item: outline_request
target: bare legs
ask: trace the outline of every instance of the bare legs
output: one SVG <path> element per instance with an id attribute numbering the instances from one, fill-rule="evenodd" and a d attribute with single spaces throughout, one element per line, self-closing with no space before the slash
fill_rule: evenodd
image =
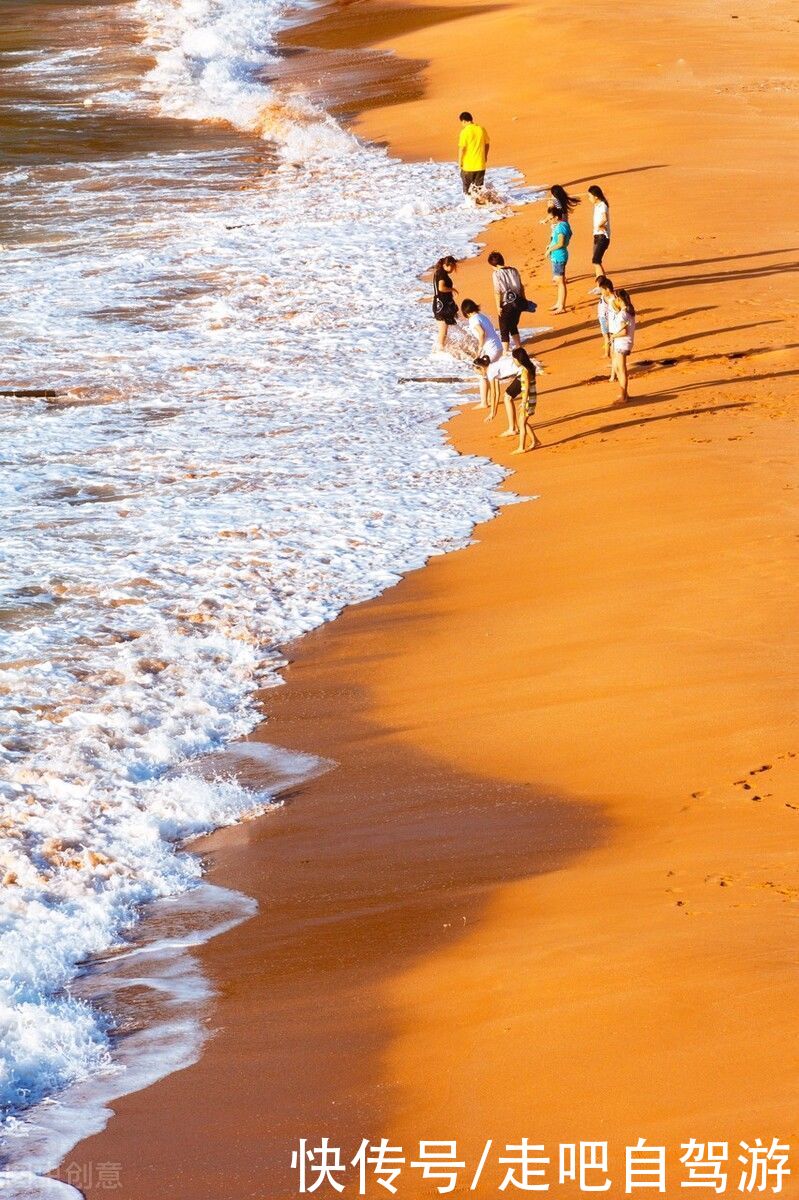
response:
<path id="1" fill-rule="evenodd" d="M 567 283 L 565 274 L 555 276 L 554 280 L 556 284 L 556 302 L 551 311 L 555 313 L 561 313 L 565 310 L 567 294 Z"/>
<path id="2" fill-rule="evenodd" d="M 519 442 L 517 448 L 512 452 L 515 454 L 522 454 L 535 449 L 541 445 L 533 425 L 534 412 L 529 411 L 525 408 L 525 412 L 520 412 L 519 427 Z M 530 438 L 530 446 L 526 447 L 526 440 L 529 432 Z"/>
<path id="3" fill-rule="evenodd" d="M 519 436 L 518 448 L 513 451 L 514 454 L 524 453 L 538 448 L 541 444 L 533 427 L 534 411 L 528 411 L 526 406 L 519 405 L 518 419 L 515 401 L 505 393 L 503 399 L 507 422 L 507 427 L 499 436 L 504 437 Z M 497 411 L 501 384 L 499 380 L 490 380 L 487 385 L 488 398 L 490 411 L 485 418 L 486 423 L 493 421 Z M 531 443 L 527 446 L 528 436 Z"/>
<path id="4" fill-rule="evenodd" d="M 612 382 L 615 378 L 615 356 L 613 351 L 609 334 L 603 333 L 603 348 L 606 359 L 610 360 L 610 370 L 609 381 Z"/>
<path id="5" fill-rule="evenodd" d="M 612 363 L 612 367 L 611 380 L 615 377 L 619 384 L 620 390 L 616 403 L 623 404 L 627 402 L 628 398 L 628 373 L 627 352 L 614 351 Z"/>
<path id="6" fill-rule="evenodd" d="M 436 348 L 440 351 L 444 351 L 447 335 L 448 326 L 445 321 L 438 320 L 437 323 L 438 328 L 437 337 L 437 344 Z"/>
<path id="7" fill-rule="evenodd" d="M 507 427 L 499 436 L 506 437 L 515 436 L 518 432 L 518 428 L 514 400 L 505 393 L 503 399 L 507 420 Z"/>
<path id="8" fill-rule="evenodd" d="M 479 378 L 479 392 L 480 398 L 479 403 L 474 406 L 478 409 L 484 409 L 488 408 L 488 397 L 490 385 L 485 375 L 480 373 Z"/>

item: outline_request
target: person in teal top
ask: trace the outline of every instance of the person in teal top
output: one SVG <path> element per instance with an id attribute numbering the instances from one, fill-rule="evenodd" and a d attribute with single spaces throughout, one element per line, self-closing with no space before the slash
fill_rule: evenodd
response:
<path id="1" fill-rule="evenodd" d="M 563 313 L 565 309 L 567 292 L 566 269 L 569 253 L 568 248 L 572 235 L 572 230 L 562 210 L 555 206 L 550 206 L 547 211 L 551 230 L 550 242 L 546 251 L 551 263 L 553 279 L 557 288 L 556 302 L 551 311 L 555 313 Z"/>

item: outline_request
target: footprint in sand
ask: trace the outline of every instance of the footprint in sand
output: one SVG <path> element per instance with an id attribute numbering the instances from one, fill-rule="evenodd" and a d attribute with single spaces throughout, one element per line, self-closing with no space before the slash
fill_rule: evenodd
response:
<path id="1" fill-rule="evenodd" d="M 757 885 L 760 889 L 767 889 L 776 892 L 779 896 L 785 900 L 792 901 L 799 899 L 799 888 L 771 881 L 765 881 Z"/>

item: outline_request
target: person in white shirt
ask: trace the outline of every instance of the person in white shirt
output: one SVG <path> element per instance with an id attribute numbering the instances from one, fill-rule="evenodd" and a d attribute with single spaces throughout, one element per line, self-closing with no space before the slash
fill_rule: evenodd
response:
<path id="1" fill-rule="evenodd" d="M 592 185 L 587 189 L 593 205 L 593 248 L 592 261 L 596 279 L 605 274 L 603 267 L 603 258 L 609 246 L 611 234 L 609 204 L 601 188 L 597 185 Z"/>
<path id="2" fill-rule="evenodd" d="M 461 305 L 461 313 L 467 320 L 469 330 L 476 342 L 476 358 L 487 357 L 490 364 L 495 362 L 502 356 L 502 345 L 497 331 L 488 317 L 480 311 L 480 306 L 472 299 L 465 299 Z M 480 385 L 480 401 L 475 407 L 488 409 L 488 394 L 489 386 L 486 374 L 478 372 Z"/>
<path id="3" fill-rule="evenodd" d="M 490 410 L 484 421 L 493 422 L 497 412 L 500 394 L 504 392 L 504 387 L 518 376 L 518 367 L 510 353 L 504 353 L 492 363 L 486 354 L 474 358 L 473 365 L 481 381 L 481 390 L 485 379 Z M 509 426 L 502 436 L 511 436 L 518 432 L 513 404 L 508 397 L 504 396 L 505 408 Z"/>
<path id="4" fill-rule="evenodd" d="M 613 294 L 609 323 L 609 331 L 611 338 L 613 371 L 620 387 L 620 392 L 616 403 L 623 404 L 628 401 L 628 368 L 627 359 L 633 348 L 636 322 L 635 308 L 628 292 L 624 289 L 618 287 Z"/>

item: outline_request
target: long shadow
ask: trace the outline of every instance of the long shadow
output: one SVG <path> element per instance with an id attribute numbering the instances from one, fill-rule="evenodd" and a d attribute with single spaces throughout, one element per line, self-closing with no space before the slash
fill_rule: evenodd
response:
<path id="1" fill-rule="evenodd" d="M 759 347 L 733 352 L 719 352 L 702 355 L 687 354 L 661 360 L 640 359 L 637 364 L 638 371 L 642 370 L 648 373 L 661 369 L 666 369 L 672 366 L 685 363 L 698 364 L 715 361 L 727 360 L 734 361 L 777 352 L 783 350 L 799 349 L 799 343 L 790 343 L 783 346 L 770 346 Z"/>
<path id="2" fill-rule="evenodd" d="M 677 276 L 663 280 L 649 280 L 635 285 L 635 292 L 640 293 L 657 292 L 687 285 L 700 286 L 706 284 L 717 284 L 769 278 L 773 276 L 799 271 L 799 260 L 783 264 L 772 264 L 747 270 L 734 270 L 715 273 L 702 273 L 694 275 Z"/>
<path id="3" fill-rule="evenodd" d="M 545 447 L 549 449 L 579 440 L 605 433 L 611 433 L 625 428 L 640 427 L 652 423 L 678 419 L 691 416 L 734 409 L 741 409 L 749 407 L 752 402 L 740 401 L 706 407 L 701 407 L 670 413 L 662 413 L 633 420 L 609 423 L 598 428 L 576 433 L 552 443 L 545 443 Z M 661 399 L 666 399 L 669 395 L 664 395 Z"/>
<path id="4" fill-rule="evenodd" d="M 610 171 L 598 171 L 592 175 L 571 180 L 561 185 L 565 187 L 575 186 L 582 183 L 591 183 L 613 177 L 617 176 L 650 171 L 660 169 L 665 169 L 671 164 L 653 164 Z"/>
<path id="5" fill-rule="evenodd" d="M 799 376 L 799 369 L 741 376 L 733 376 L 707 381 L 701 381 L 670 388 L 668 392 L 651 394 L 647 397 L 635 398 L 635 403 L 654 402 L 689 391 L 713 387 L 719 388 L 744 383 L 757 383 L 773 379 Z M 543 391 L 541 396 L 548 396 L 608 381 L 606 377 L 597 375 Z M 588 416 L 595 412 L 605 411 L 589 409 L 582 413 L 556 419 L 554 423 L 582 416 Z M 709 361 L 730 356 L 723 354 L 705 356 L 701 358 L 692 359 L 693 362 Z M 746 353 L 750 355 L 774 352 L 772 347 L 765 347 Z M 785 349 L 799 348 L 798 342 L 785 347 Z M 631 375 L 633 380 L 637 377 L 634 369 Z"/>
<path id="6" fill-rule="evenodd" d="M 716 305 L 709 305 L 686 309 L 675 312 L 658 308 L 639 310 L 639 329 L 650 328 L 667 321 L 681 319 L 688 316 L 715 309 Z M 569 348 L 600 339 L 599 327 L 596 320 L 588 320 L 581 325 L 572 327 L 575 332 L 588 331 L 584 337 L 571 338 L 568 343 Z M 530 339 L 524 343 L 532 346 L 563 331 L 552 330 Z M 648 319 L 650 313 L 664 313 L 653 320 Z"/>
<path id="7" fill-rule="evenodd" d="M 678 344 L 685 344 L 712 336 L 718 336 L 728 333 L 732 333 L 767 325 L 778 324 L 777 320 L 765 320 L 703 331 L 687 335 L 683 335 L 665 340 L 647 348 L 651 350 L 655 350 Z"/>
<path id="8" fill-rule="evenodd" d="M 700 313 L 711 311 L 718 307 L 717 305 L 703 305 L 677 311 L 658 308 L 638 309 L 639 329 L 650 328 L 667 321 L 680 319 Z M 594 307 L 592 303 L 590 311 L 592 315 L 579 323 L 561 328 L 555 327 L 533 337 L 522 340 L 527 344 L 535 345 L 561 337 L 567 338 L 574 334 L 594 330 L 598 331 L 598 325 L 593 314 Z M 569 346 L 579 345 L 583 342 L 591 340 L 591 336 L 569 341 Z M 664 314 L 651 320 L 649 315 L 655 313 Z M 523 328 L 520 333 L 526 333 Z"/>
<path id="9" fill-rule="evenodd" d="M 498 886 L 569 867 L 580 854 L 607 841 L 612 825 L 601 810 L 533 785 L 471 774 L 410 748 L 372 720 L 370 693 L 357 682 L 354 666 L 379 654 L 382 621 L 414 627 L 419 614 L 403 606 L 402 593 L 394 588 L 373 606 L 352 606 L 339 620 L 287 649 L 295 659 L 286 673 L 289 686 L 270 694 L 269 742 L 322 755 L 338 767 L 300 786 L 296 800 L 248 825 L 245 835 L 219 836 L 197 848 L 211 864 L 210 881 L 241 890 L 258 900 L 257 914 L 199 951 L 218 990 L 213 1017 L 215 1033 L 198 1062 L 150 1087 L 143 1104 L 135 1095 L 114 1103 L 117 1117 L 101 1136 L 83 1141 L 69 1156 L 81 1173 L 99 1159 L 125 1164 L 125 1200 L 236 1200 L 258 1196 L 281 1200 L 297 1194 L 288 1151 L 300 1136 L 329 1136 L 333 1145 L 357 1148 L 364 1130 L 385 1128 L 397 1096 L 385 1077 L 385 1051 L 397 1033 L 396 1014 L 385 997 L 385 980 L 399 978 L 423 959 L 451 947 L 481 920 Z M 186 1097 L 201 1097 L 191 1111 L 192 1137 L 186 1136 Z M 260 1115 L 243 1136 L 241 1112 Z M 249 741 L 265 741 L 263 726 Z"/>
<path id="10" fill-rule="evenodd" d="M 533 338 L 523 339 L 523 343 L 534 351 L 538 345 L 555 336 L 568 335 L 571 331 L 578 332 L 588 331 L 585 337 L 571 339 L 568 343 L 569 348 L 595 340 L 599 341 L 600 336 L 597 323 L 593 320 L 589 320 L 565 330 L 550 330 Z M 716 305 L 710 305 L 669 312 L 665 311 L 664 315 L 652 320 L 642 321 L 640 328 L 651 328 L 665 321 L 680 319 L 697 313 L 714 310 Z M 587 379 L 546 389 L 547 395 L 562 391 L 567 391 L 601 381 L 601 377 L 594 376 Z M 664 310 L 653 309 L 651 310 L 639 310 L 639 316 L 643 318 L 650 312 L 663 312 Z"/>
<path id="11" fill-rule="evenodd" d="M 587 408 L 580 411 L 567 413 L 536 424 L 535 428 L 538 431 L 555 428 L 561 425 L 572 421 L 619 412 L 619 404 L 610 403 L 601 407 Z M 669 398 L 669 394 L 661 393 L 653 395 L 631 397 L 624 407 L 624 411 L 628 412 L 634 409 L 662 403 Z M 710 411 L 708 407 L 701 411 Z"/>
<path id="12" fill-rule="evenodd" d="M 750 383 L 760 383 L 765 381 L 784 378 L 799 377 L 799 369 L 776 371 L 763 374 L 757 374 L 690 383 L 671 388 L 668 392 L 653 395 L 652 399 L 665 399 L 673 395 L 711 388 L 718 388 Z"/>
<path id="13" fill-rule="evenodd" d="M 768 250 L 709 258 L 650 264 L 636 267 L 618 268 L 619 273 L 632 273 L 641 271 L 700 266 L 716 263 L 799 252 L 799 246 L 780 249 Z"/>

